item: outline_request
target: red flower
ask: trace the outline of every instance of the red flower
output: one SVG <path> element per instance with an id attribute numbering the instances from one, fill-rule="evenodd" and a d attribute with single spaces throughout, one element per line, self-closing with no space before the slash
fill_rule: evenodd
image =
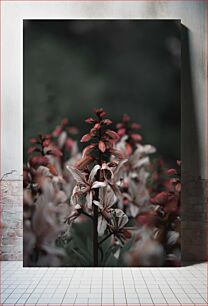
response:
<path id="1" fill-rule="evenodd" d="M 150 202 L 153 204 L 161 205 L 165 205 L 168 201 L 168 192 L 163 192 L 165 191 L 161 192 L 154 197 L 150 199 Z"/>
<path id="2" fill-rule="evenodd" d="M 141 127 L 142 126 L 136 123 L 132 123 L 131 126 L 132 129 L 140 129 Z"/>
<path id="3" fill-rule="evenodd" d="M 70 151 L 72 149 L 74 142 L 71 138 L 68 138 L 66 141 L 65 146 L 68 151 Z"/>
<path id="4" fill-rule="evenodd" d="M 64 118 L 61 123 L 63 125 L 68 125 L 69 124 L 69 120 L 66 118 Z"/>
<path id="5" fill-rule="evenodd" d="M 59 127 L 56 127 L 54 131 L 52 132 L 52 136 L 57 137 L 59 136 L 62 130 L 61 127 L 57 126 Z"/>
<path id="6" fill-rule="evenodd" d="M 105 119 L 100 122 L 105 125 L 109 125 L 113 123 L 112 122 L 110 119 Z"/>
<path id="7" fill-rule="evenodd" d="M 106 146 L 104 142 L 103 141 L 99 141 L 99 142 L 98 146 L 100 151 L 104 153 L 106 150 Z"/>
<path id="8" fill-rule="evenodd" d="M 43 141 L 43 147 L 46 147 L 50 145 L 50 141 L 47 139 Z"/>
<path id="9" fill-rule="evenodd" d="M 29 153 L 27 154 L 31 154 L 35 152 L 40 152 L 40 149 L 37 147 L 30 147 L 27 152 Z"/>
<path id="10" fill-rule="evenodd" d="M 75 165 L 77 169 L 83 169 L 87 167 L 87 166 L 91 164 L 94 159 L 94 158 L 90 156 L 86 156 L 84 157 L 75 164 L 77 165 Z"/>
<path id="11" fill-rule="evenodd" d="M 38 143 L 38 140 L 35 138 L 31 138 L 29 141 L 31 144 Z"/>
<path id="12" fill-rule="evenodd" d="M 177 174 L 177 171 L 174 169 L 169 169 L 165 172 L 169 175 Z"/>
<path id="13" fill-rule="evenodd" d="M 103 109 L 104 108 L 98 108 L 100 109 L 95 109 L 95 111 L 94 111 L 97 116 L 99 117 L 103 117 L 107 114 L 106 113 Z"/>
<path id="14" fill-rule="evenodd" d="M 139 134 L 131 134 L 131 138 L 136 141 L 141 141 L 142 140 L 142 136 Z"/>
<path id="15" fill-rule="evenodd" d="M 93 128 L 93 129 L 97 130 L 100 129 L 100 124 L 98 123 L 96 123 Z"/>
<path id="16" fill-rule="evenodd" d="M 91 138 L 91 134 L 86 134 L 81 138 L 80 142 L 88 142 Z"/>
<path id="17" fill-rule="evenodd" d="M 92 152 L 92 151 L 96 146 L 96 144 L 90 144 L 92 145 L 87 145 L 89 146 L 85 147 L 82 153 L 82 155 L 83 157 L 87 155 Z"/>
<path id="18" fill-rule="evenodd" d="M 88 118 L 84 121 L 87 123 L 94 123 L 95 121 L 96 120 L 91 117 Z"/>
<path id="19" fill-rule="evenodd" d="M 123 117 L 123 122 L 126 122 L 124 123 L 129 122 L 130 118 L 127 114 L 124 114 Z"/>
<path id="20" fill-rule="evenodd" d="M 124 136 L 126 132 L 126 129 L 124 128 L 120 128 L 118 131 L 118 135 L 120 136 Z"/>
<path id="21" fill-rule="evenodd" d="M 35 156 L 31 158 L 29 162 L 31 167 L 36 168 L 42 165 L 43 166 L 47 166 L 48 162 L 48 159 L 44 156 Z"/>
<path id="22" fill-rule="evenodd" d="M 68 127 L 68 132 L 71 134 L 75 135 L 78 134 L 78 129 L 75 127 L 70 127 L 69 129 Z"/>
<path id="23" fill-rule="evenodd" d="M 118 140 L 119 138 L 119 136 L 115 131 L 111 130 L 106 130 L 106 132 L 105 133 L 113 139 Z"/>

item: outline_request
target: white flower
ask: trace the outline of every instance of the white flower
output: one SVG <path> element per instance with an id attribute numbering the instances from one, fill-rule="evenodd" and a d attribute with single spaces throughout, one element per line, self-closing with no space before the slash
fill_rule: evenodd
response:
<path id="1" fill-rule="evenodd" d="M 144 205 L 148 202 L 149 198 L 149 193 L 145 186 L 142 182 L 138 184 L 133 181 L 134 180 L 129 180 L 129 182 L 128 193 L 124 193 L 124 195 L 129 201 L 129 210 L 130 214 L 132 217 L 136 217 L 141 210 Z"/>
<path id="2" fill-rule="evenodd" d="M 147 144 L 149 145 L 144 145 L 138 144 L 137 147 L 141 155 L 142 154 L 152 154 L 156 152 L 156 148 L 154 146 Z"/>
<path id="3" fill-rule="evenodd" d="M 106 187 L 104 188 L 100 188 L 99 193 L 99 201 L 94 200 L 93 203 L 99 207 L 101 215 L 98 217 L 98 226 L 97 228 L 99 236 L 102 236 L 104 233 L 107 227 L 107 219 L 111 218 L 110 217 L 110 209 L 115 203 L 117 199 L 114 193 L 110 187 Z"/>
<path id="4" fill-rule="evenodd" d="M 128 218 L 126 214 L 120 209 L 114 209 L 116 210 L 111 210 L 111 225 L 112 231 L 117 233 L 118 232 L 125 226 L 128 221 Z"/>
<path id="5" fill-rule="evenodd" d="M 67 134 L 66 131 L 62 131 L 58 138 L 58 144 L 59 148 L 62 148 L 63 147 L 65 143 L 67 138 Z"/>
<path id="6" fill-rule="evenodd" d="M 116 241 L 118 240 L 121 247 L 124 245 L 125 241 L 131 237 L 131 234 L 125 227 L 128 221 L 128 217 L 127 216 L 122 210 L 118 209 L 111 209 L 111 216 L 110 223 L 108 223 L 108 227 L 111 233 L 113 233 Z"/>
<path id="7" fill-rule="evenodd" d="M 95 165 L 91 171 L 89 175 L 88 179 L 86 179 L 86 176 L 79 170 L 75 168 L 68 165 L 67 168 L 77 183 L 77 184 L 74 188 L 72 196 L 72 203 L 77 204 L 78 204 L 79 198 L 80 196 L 85 195 L 86 197 L 86 203 L 88 208 L 91 209 L 92 207 L 93 193 L 93 189 L 104 187 L 106 186 L 106 182 L 96 181 L 94 181 L 95 175 L 96 177 L 97 172 L 100 168 L 100 166 L 99 165 Z"/>
<path id="8" fill-rule="evenodd" d="M 167 243 L 168 245 L 172 245 L 176 244 L 177 241 L 179 237 L 180 236 L 178 232 L 174 231 L 168 231 L 167 236 Z"/>

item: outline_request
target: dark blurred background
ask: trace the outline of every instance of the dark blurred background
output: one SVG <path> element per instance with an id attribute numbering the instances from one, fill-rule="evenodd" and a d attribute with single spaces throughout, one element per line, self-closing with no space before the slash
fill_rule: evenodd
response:
<path id="1" fill-rule="evenodd" d="M 109 114 L 109 118 L 120 122 L 123 113 L 129 114 L 133 121 L 140 123 L 142 127 L 143 143 L 149 143 L 157 147 L 159 156 L 171 165 L 175 165 L 175 160 L 180 158 L 180 22 L 176 20 L 24 20 L 24 154 L 28 145 L 28 139 L 39 133 L 50 133 L 63 117 L 67 117 L 72 124 L 80 127 L 80 135 L 86 132 L 86 125 L 83 120 L 90 115 L 93 108 L 102 106 Z"/>

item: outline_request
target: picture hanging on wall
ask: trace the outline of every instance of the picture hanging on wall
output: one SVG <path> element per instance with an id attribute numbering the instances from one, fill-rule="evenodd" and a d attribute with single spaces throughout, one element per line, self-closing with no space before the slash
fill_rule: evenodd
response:
<path id="1" fill-rule="evenodd" d="M 24 80 L 24 173 L 23 185 L 24 267 L 115 267 L 180 266 L 181 261 L 180 242 L 180 194 L 181 190 L 180 175 L 181 170 L 180 151 L 180 66 L 181 53 L 180 38 L 181 24 L 179 20 L 24 20 L 23 72 Z"/>

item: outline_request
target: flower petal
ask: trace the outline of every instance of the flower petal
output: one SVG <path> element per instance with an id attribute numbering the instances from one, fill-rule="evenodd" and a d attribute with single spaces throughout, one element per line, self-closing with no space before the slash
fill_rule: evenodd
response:
<path id="1" fill-rule="evenodd" d="M 87 142 L 91 139 L 91 135 L 90 134 L 86 134 L 81 138 L 80 142 Z"/>
<path id="2" fill-rule="evenodd" d="M 104 153 L 106 150 L 106 146 L 104 142 L 103 141 L 99 141 L 98 147 L 100 151 Z"/>
<path id="3" fill-rule="evenodd" d="M 116 198 L 115 194 L 110 187 L 107 190 L 104 202 L 105 203 L 105 207 L 108 208 L 112 207 L 115 203 L 117 199 L 117 196 Z"/>
<path id="4" fill-rule="evenodd" d="M 135 205 L 131 204 L 129 208 L 130 210 L 131 215 L 134 219 L 138 214 L 140 209 L 138 209 L 140 208 Z"/>
<path id="5" fill-rule="evenodd" d="M 103 207 L 101 203 L 99 201 L 93 200 L 93 204 L 97 206 L 101 209 L 103 209 Z"/>
<path id="6" fill-rule="evenodd" d="M 111 130 L 106 130 L 106 132 L 105 133 L 113 139 L 118 140 L 120 137 L 119 136 L 115 131 Z"/>
<path id="7" fill-rule="evenodd" d="M 75 180 L 77 182 L 85 185 L 86 184 L 86 180 L 84 175 L 77 169 L 71 166 L 67 165 L 66 167 L 71 174 Z"/>
<path id="8" fill-rule="evenodd" d="M 107 222 L 103 216 L 102 215 L 98 217 L 98 223 L 97 228 L 98 234 L 99 236 L 103 236 L 107 226 Z"/>
<path id="9" fill-rule="evenodd" d="M 106 186 L 106 182 L 95 181 L 92 185 L 91 189 L 92 188 L 96 188 L 105 187 Z"/>
<path id="10" fill-rule="evenodd" d="M 92 183 L 94 178 L 97 173 L 97 172 L 100 168 L 100 165 L 95 165 L 91 171 L 89 177 L 88 182 L 89 180 L 90 185 Z"/>
<path id="11" fill-rule="evenodd" d="M 118 223 L 118 225 L 119 229 L 123 228 L 128 221 L 128 217 L 127 216 L 123 211 L 119 209 L 115 209 L 115 213 L 117 218 L 119 218 Z"/>
<path id="12" fill-rule="evenodd" d="M 86 200 L 87 204 L 86 202 L 88 208 L 91 209 L 92 209 L 92 204 L 93 196 L 92 191 L 89 191 L 86 196 Z"/>

